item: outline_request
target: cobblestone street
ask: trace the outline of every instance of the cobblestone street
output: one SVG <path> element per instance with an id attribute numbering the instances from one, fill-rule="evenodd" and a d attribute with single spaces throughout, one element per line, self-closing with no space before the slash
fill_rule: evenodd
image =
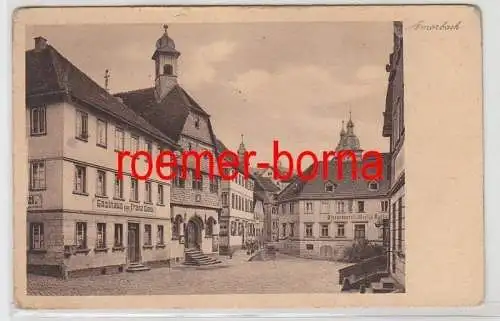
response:
<path id="1" fill-rule="evenodd" d="M 283 255 L 278 255 L 276 260 L 247 262 L 248 256 L 239 251 L 231 260 L 222 257 L 223 263 L 217 266 L 200 268 L 180 266 L 169 268 L 159 268 L 144 272 L 132 273 L 127 273 L 70 279 L 65 281 L 57 278 L 33 275 L 28 275 L 28 295 L 84 295 L 149 295 L 172 294 L 209 294 L 300 293 L 318 293 L 337 292 L 341 289 L 338 284 L 338 269 L 342 268 L 345 264 L 334 262 L 312 260 L 296 258 Z"/>

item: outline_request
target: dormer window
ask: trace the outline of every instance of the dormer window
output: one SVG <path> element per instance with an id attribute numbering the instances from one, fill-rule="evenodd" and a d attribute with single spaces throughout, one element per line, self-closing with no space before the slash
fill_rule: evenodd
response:
<path id="1" fill-rule="evenodd" d="M 173 73 L 173 69 L 172 65 L 168 64 L 166 64 L 164 65 L 164 69 L 163 71 L 164 75 L 172 75 Z"/>
<path id="2" fill-rule="evenodd" d="M 195 128 L 198 129 L 200 128 L 200 121 L 199 117 L 196 117 L 195 122 Z"/>
<path id="3" fill-rule="evenodd" d="M 336 185 L 330 182 L 327 182 L 325 185 L 325 191 L 328 192 L 334 192 Z"/>
<path id="4" fill-rule="evenodd" d="M 368 189 L 372 191 L 376 191 L 379 189 L 379 185 L 378 182 L 374 181 L 373 181 L 368 184 Z"/>

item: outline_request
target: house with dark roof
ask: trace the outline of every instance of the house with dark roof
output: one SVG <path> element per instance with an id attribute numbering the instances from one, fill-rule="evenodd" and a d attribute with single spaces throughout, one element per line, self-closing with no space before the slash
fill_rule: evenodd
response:
<path id="1" fill-rule="evenodd" d="M 354 122 L 349 118 L 347 133 L 342 126 L 337 151 L 353 151 L 354 159 L 350 157 L 331 159 L 326 167 L 322 162 L 317 162 L 317 174 L 310 180 L 302 180 L 298 177 L 278 194 L 279 240 L 282 250 L 294 255 L 332 260 L 342 259 L 345 250 L 355 242 L 366 240 L 373 243 L 382 244 L 383 239 L 382 220 L 387 217 L 390 167 L 390 154 L 381 154 L 380 159 L 374 158 L 359 158 L 361 150 L 358 139 L 354 133 Z M 366 181 L 361 175 L 364 167 L 375 162 L 380 162 L 382 174 L 380 179 Z M 365 168 L 367 175 L 373 176 L 373 167 Z M 312 164 L 304 173 L 309 173 L 315 164 Z M 353 179 L 353 174 L 357 175 L 357 179 Z"/>
<path id="2" fill-rule="evenodd" d="M 148 88 L 144 88 L 115 94 L 123 103 L 151 124 L 164 135 L 181 146 L 183 151 L 210 152 L 216 165 L 216 141 L 209 114 L 201 106 L 178 82 L 178 59 L 181 54 L 177 49 L 174 40 L 168 35 L 168 26 L 165 25 L 163 33 L 156 43 L 155 49 L 151 58 L 154 62 L 155 74 L 155 86 Z M 210 166 L 210 157 L 191 157 L 178 160 L 178 174 L 172 185 L 171 208 L 173 225 L 172 237 L 176 242 L 171 247 L 171 252 L 174 256 L 182 257 L 186 249 L 190 252 L 199 250 L 205 253 L 213 254 L 218 253 L 218 222 L 221 210 L 220 195 L 220 177 L 218 171 L 218 166 Z M 196 174 L 196 167 L 201 168 L 201 175 Z M 187 174 L 184 178 L 183 173 Z"/>
<path id="3" fill-rule="evenodd" d="M 27 213 L 28 245 L 27 258 L 28 272 L 68 277 L 89 274 L 105 274 L 128 270 L 147 270 L 150 265 L 159 266 L 172 260 L 169 248 L 171 224 L 170 216 L 170 182 L 160 179 L 154 170 L 149 180 L 141 181 L 131 177 L 130 158 L 125 158 L 123 164 L 123 178 L 117 175 L 117 155 L 124 150 L 147 150 L 155 158 L 162 149 L 177 150 L 181 147 L 177 143 L 103 88 L 72 63 L 42 37 L 36 37 L 34 49 L 26 51 L 26 128 L 28 148 L 29 184 Z M 144 159 L 136 163 L 137 172 L 144 173 L 152 165 L 152 160 Z"/>

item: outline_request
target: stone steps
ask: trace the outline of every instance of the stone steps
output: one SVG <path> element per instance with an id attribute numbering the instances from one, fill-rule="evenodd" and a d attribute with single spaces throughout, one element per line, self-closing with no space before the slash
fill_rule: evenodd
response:
<path id="1" fill-rule="evenodd" d="M 194 266 L 200 266 L 213 265 L 217 264 L 222 263 L 221 261 L 214 258 L 208 256 L 199 250 L 191 249 L 186 249 L 185 252 L 185 260 L 183 264 L 185 265 Z"/>
<path id="2" fill-rule="evenodd" d="M 144 271 L 149 271 L 151 268 L 144 265 L 140 263 L 133 263 L 129 264 L 126 270 L 128 272 L 132 273 Z"/>

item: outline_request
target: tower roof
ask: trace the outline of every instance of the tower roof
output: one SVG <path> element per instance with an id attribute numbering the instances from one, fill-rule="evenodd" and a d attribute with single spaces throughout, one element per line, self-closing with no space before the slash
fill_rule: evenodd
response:
<path id="1" fill-rule="evenodd" d="M 162 27 L 164 28 L 164 32 L 162 36 L 157 40 L 156 45 L 156 49 L 153 55 L 152 59 L 155 59 L 157 55 L 161 53 L 169 55 L 178 56 L 180 55 L 180 52 L 175 49 L 175 43 L 173 39 L 169 37 L 168 32 L 168 25 L 166 24 Z"/>
<path id="2" fill-rule="evenodd" d="M 354 123 L 352 120 L 352 116 L 350 111 L 349 115 L 349 119 L 347 123 L 347 133 L 344 129 L 344 122 L 342 122 L 342 128 L 340 134 L 340 138 L 336 148 L 336 151 L 344 150 L 348 150 L 357 151 L 361 150 L 360 143 L 359 139 L 354 132 Z"/>
<path id="3" fill-rule="evenodd" d="M 246 148 L 244 144 L 243 138 L 243 134 L 241 134 L 241 142 L 238 149 L 238 154 L 240 157 L 243 156 L 246 151 Z"/>

